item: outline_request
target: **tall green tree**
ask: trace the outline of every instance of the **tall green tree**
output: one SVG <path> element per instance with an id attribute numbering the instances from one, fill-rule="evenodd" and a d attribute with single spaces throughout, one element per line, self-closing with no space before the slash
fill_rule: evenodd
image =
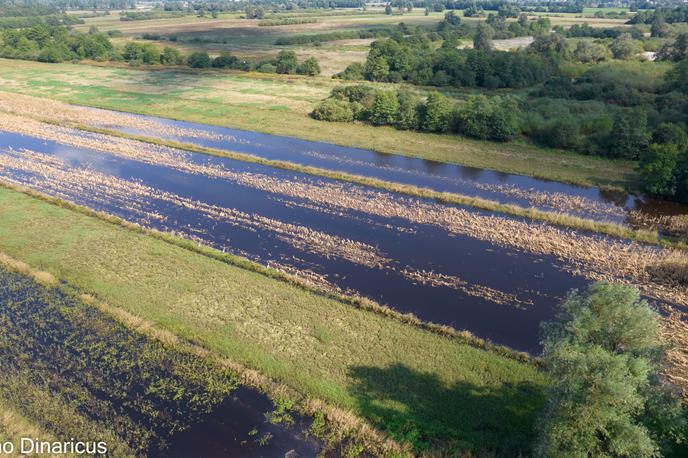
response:
<path id="1" fill-rule="evenodd" d="M 390 125 L 395 123 L 399 109 L 399 103 L 395 92 L 381 90 L 383 91 L 377 91 L 369 114 L 369 121 L 375 125 Z"/>
<path id="2" fill-rule="evenodd" d="M 422 123 L 422 128 L 429 131 L 436 132 L 444 132 L 448 131 L 450 127 L 453 108 L 453 104 L 451 100 L 439 92 L 433 92 L 429 94 L 423 110 Z"/>
<path id="3" fill-rule="evenodd" d="M 493 47 L 492 40 L 493 32 L 492 28 L 488 25 L 480 23 L 479 24 L 476 31 L 474 36 L 473 43 L 475 49 L 486 50 L 491 50 Z"/>
<path id="4" fill-rule="evenodd" d="M 568 296 L 555 320 L 544 325 L 543 356 L 544 368 L 552 379 L 547 405 L 540 419 L 535 450 L 537 456 L 551 458 L 624 457 L 647 458 L 662 456 L 686 439 L 686 417 L 679 400 L 659 381 L 658 373 L 663 349 L 658 314 L 640 299 L 637 289 L 630 286 L 601 282 L 591 285 L 586 292 L 573 292 Z"/>
<path id="5" fill-rule="evenodd" d="M 677 192 L 677 179 L 676 172 L 679 156 L 679 152 L 676 146 L 672 144 L 652 144 L 647 151 L 642 155 L 639 168 L 643 189 L 649 194 L 658 196 L 671 197 L 675 196 Z"/>
<path id="6" fill-rule="evenodd" d="M 612 130 L 609 137 L 609 142 L 608 155 L 615 158 L 632 159 L 638 159 L 648 147 L 650 136 L 647 127 L 647 116 L 643 111 L 635 109 L 626 109 L 621 111 L 615 116 Z"/>
<path id="7" fill-rule="evenodd" d="M 294 51 L 281 50 L 278 54 L 275 61 L 276 72 L 282 74 L 292 74 L 296 73 L 298 65 L 297 57 Z"/>

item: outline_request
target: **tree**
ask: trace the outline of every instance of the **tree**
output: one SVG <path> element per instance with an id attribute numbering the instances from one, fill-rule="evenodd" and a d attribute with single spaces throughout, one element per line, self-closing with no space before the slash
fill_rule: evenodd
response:
<path id="1" fill-rule="evenodd" d="M 419 97 L 407 92 L 399 92 L 397 97 L 399 106 L 395 125 L 400 129 L 405 130 L 415 130 L 419 128 L 419 112 L 421 104 L 421 101 Z"/>
<path id="2" fill-rule="evenodd" d="M 386 59 L 381 55 L 373 56 L 369 55 L 364 70 L 364 75 L 368 80 L 375 81 L 385 81 L 389 73 L 390 68 L 388 63 Z"/>
<path id="3" fill-rule="evenodd" d="M 600 282 L 592 285 L 584 293 L 572 292 L 564 302 L 555 320 L 544 325 L 543 366 L 552 381 L 546 406 L 541 416 L 538 427 L 538 439 L 535 448 L 536 456 L 548 457 L 655 457 L 686 438 L 686 418 L 679 401 L 662 385 L 658 376 L 663 344 L 660 334 L 659 315 L 641 300 L 635 287 Z"/>
<path id="4" fill-rule="evenodd" d="M 296 70 L 297 74 L 305 75 L 310 76 L 315 76 L 321 74 L 321 69 L 318 62 L 315 58 L 312 57 L 305 59 L 302 63 L 298 65 Z"/>
<path id="5" fill-rule="evenodd" d="M 275 61 L 276 72 L 280 74 L 295 74 L 298 64 L 297 57 L 294 51 L 281 50 L 278 54 Z"/>
<path id="6" fill-rule="evenodd" d="M 675 144 L 652 144 L 644 154 L 642 154 L 639 168 L 643 189 L 648 193 L 652 195 L 671 197 L 675 195 L 677 191 L 677 183 L 676 170 L 678 162 L 679 152 Z"/>
<path id="7" fill-rule="evenodd" d="M 630 34 L 625 33 L 620 35 L 614 39 L 610 47 L 612 53 L 615 59 L 627 59 L 638 53 L 640 50 L 638 46 L 631 36 Z"/>
<path id="8" fill-rule="evenodd" d="M 477 29 L 473 40 L 473 44 L 475 49 L 486 50 L 491 50 L 493 46 L 491 41 L 493 34 L 492 28 L 490 26 L 480 23 Z"/>
<path id="9" fill-rule="evenodd" d="M 454 118 L 454 130 L 458 133 L 469 137 L 499 141 L 507 141 L 518 135 L 518 123 L 519 109 L 514 99 L 497 97 L 489 98 L 483 95 L 467 97 L 466 103 L 457 109 Z"/>
<path id="10" fill-rule="evenodd" d="M 391 15 L 392 13 L 392 9 L 391 4 L 387 4 L 385 8 L 385 14 L 387 15 Z"/>
<path id="11" fill-rule="evenodd" d="M 688 95 L 688 58 L 682 61 L 677 63 L 666 75 L 667 88 L 671 90 L 675 90 Z"/>
<path id="12" fill-rule="evenodd" d="M 608 154 L 610 157 L 627 159 L 638 159 L 647 148 L 649 143 L 650 137 L 647 127 L 647 117 L 645 113 L 636 109 L 626 109 L 620 111 L 615 117 L 612 129 L 609 138 L 609 143 Z"/>
<path id="13" fill-rule="evenodd" d="M 53 44 L 49 44 L 42 50 L 38 56 L 37 60 L 41 62 L 52 63 L 56 63 L 63 62 L 71 57 L 68 49 L 64 45 L 60 46 Z"/>
<path id="14" fill-rule="evenodd" d="M 422 123 L 422 128 L 429 131 L 436 132 L 445 132 L 449 130 L 453 105 L 450 99 L 438 92 L 431 92 L 428 97 L 423 110 Z"/>
<path id="15" fill-rule="evenodd" d="M 372 107 L 370 108 L 369 121 L 375 125 L 390 125 L 395 122 L 399 108 L 399 105 L 397 97 L 395 93 L 391 91 L 386 91 L 382 90 L 376 92 Z"/>
<path id="16" fill-rule="evenodd" d="M 651 37 L 664 38 L 670 35 L 671 31 L 670 27 L 666 24 L 665 20 L 657 19 L 651 24 Z"/>
<path id="17" fill-rule="evenodd" d="M 543 34 L 536 37 L 532 43 L 528 47 L 529 51 L 539 54 L 546 57 L 552 57 L 559 55 L 566 57 L 568 50 L 568 42 L 563 36 L 558 33 L 551 33 L 549 34 Z"/>
<path id="18" fill-rule="evenodd" d="M 188 56 L 187 61 L 187 66 L 194 68 L 208 68 L 212 66 L 212 61 L 210 57 L 207 52 L 200 51 L 192 53 Z"/>
<path id="19" fill-rule="evenodd" d="M 445 14 L 444 19 L 438 25 L 438 30 L 439 32 L 455 29 L 459 26 L 461 22 L 461 18 L 452 10 Z"/>
<path id="20" fill-rule="evenodd" d="M 606 46 L 596 43 L 590 43 L 586 41 L 579 41 L 573 53 L 573 57 L 577 60 L 584 63 L 596 63 L 604 61 L 610 58 L 611 54 Z"/>

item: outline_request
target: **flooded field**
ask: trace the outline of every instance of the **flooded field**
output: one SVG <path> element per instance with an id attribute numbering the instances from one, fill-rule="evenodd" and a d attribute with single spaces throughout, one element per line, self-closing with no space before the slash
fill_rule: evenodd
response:
<path id="1" fill-rule="evenodd" d="M 0 400 L 13 406 L 49 433 L 66 438 L 72 437 L 85 441 L 106 441 L 112 456 L 180 457 L 185 456 L 239 456 L 282 457 L 291 452 L 299 456 L 316 457 L 322 446 L 307 435 L 309 421 L 294 415 L 291 422 L 269 422 L 270 414 L 276 408 L 267 397 L 256 391 L 239 385 L 233 373 L 205 362 L 196 356 L 172 349 L 127 330 L 95 308 L 57 290 L 40 286 L 27 278 L 0 268 L 0 322 L 4 329 L 0 336 Z"/>
<path id="2" fill-rule="evenodd" d="M 673 226 L 687 224 L 673 219 L 675 215 L 688 215 L 688 206 L 618 192 L 578 186 L 527 177 L 370 151 L 265 134 L 154 117 L 60 104 L 61 110 L 55 110 L 48 106 L 29 107 L 28 113 L 41 117 L 56 117 L 62 120 L 129 133 L 229 151 L 246 153 L 273 160 L 281 160 L 390 181 L 472 196 L 544 210 L 560 212 L 596 220 L 623 223 L 633 227 L 655 227 L 671 230 Z M 14 106 L 8 101 L 0 100 L 0 109 L 11 111 Z"/>
<path id="3" fill-rule="evenodd" d="M 227 252 L 232 252 L 298 276 L 323 288 L 369 297 L 402 312 L 412 312 L 423 320 L 450 325 L 520 350 L 537 352 L 540 321 L 551 317 L 555 306 L 569 289 L 583 286 L 591 280 L 604 278 L 638 284 L 646 295 L 686 307 L 688 301 L 684 288 L 654 282 L 647 269 L 677 255 L 666 250 L 555 228 L 550 226 L 376 190 L 262 166 L 37 123 L 24 129 L 33 134 L 0 133 L 0 177 L 5 181 L 26 186 L 157 229 L 176 233 Z"/>

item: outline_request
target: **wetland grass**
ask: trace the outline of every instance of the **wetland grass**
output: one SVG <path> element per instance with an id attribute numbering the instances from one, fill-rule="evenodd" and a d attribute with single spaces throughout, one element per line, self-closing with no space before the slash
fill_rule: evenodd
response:
<path id="1" fill-rule="evenodd" d="M 506 145 L 465 139 L 456 136 L 420 133 L 351 123 L 323 123 L 309 118 L 308 114 L 316 103 L 326 96 L 337 82 L 327 78 L 307 78 L 271 76 L 260 74 L 227 74 L 220 77 L 208 74 L 189 74 L 183 71 L 156 71 L 136 69 L 118 69 L 94 66 L 13 61 L 11 65 L 0 66 L 0 76 L 6 83 L 3 96 L 15 98 L 22 104 L 29 104 L 27 94 L 82 105 L 256 131 L 362 148 L 381 152 L 525 175 L 582 185 L 630 189 L 636 180 L 634 164 L 551 150 L 515 143 Z M 287 112 L 273 109 L 276 105 L 289 107 Z"/>
<path id="2" fill-rule="evenodd" d="M 347 410 L 367 421 L 417 453 L 437 448 L 450 452 L 460 450 L 500 450 L 509 454 L 527 450 L 535 412 L 540 408 L 545 380 L 535 367 L 375 314 L 370 314 L 343 303 L 194 252 L 151 236 L 137 232 L 3 188 L 0 192 L 0 251 L 48 272 L 117 309 L 121 309 L 227 360 L 251 369 L 292 388 L 316 405 L 323 401 L 341 410 L 345 418 Z M 329 338 L 317 339 L 325 329 Z M 383 386 L 374 380 L 387 380 Z"/>
<path id="3" fill-rule="evenodd" d="M 687 248 L 688 244 L 683 240 L 672 237 L 660 237 L 656 230 L 633 229 L 617 223 L 592 220 L 559 212 L 547 211 L 510 204 L 503 204 L 496 201 L 454 193 L 436 191 L 426 188 L 393 182 L 315 167 L 302 165 L 286 161 L 266 159 L 254 155 L 200 146 L 121 132 L 116 130 L 99 128 L 84 124 L 60 121 L 38 117 L 37 119 L 11 115 L 4 115 L 14 119 L 4 119 L 5 128 L 9 130 L 48 139 L 55 139 L 80 147 L 95 147 L 100 143 L 100 147 L 109 151 L 132 156 L 131 150 L 137 149 L 135 143 L 127 144 L 125 142 L 138 142 L 156 147 L 206 154 L 279 169 L 292 171 L 397 193 L 417 198 L 430 199 L 443 203 L 465 206 L 532 220 L 570 229 L 597 233 L 617 238 L 633 240 L 641 243 L 652 244 L 675 248 Z M 58 129 L 74 129 L 104 136 L 98 141 L 73 136 L 69 130 L 62 132 Z M 54 127 L 59 130 L 52 134 L 36 123 Z M 126 144 L 118 145 L 114 140 L 119 138 Z"/>

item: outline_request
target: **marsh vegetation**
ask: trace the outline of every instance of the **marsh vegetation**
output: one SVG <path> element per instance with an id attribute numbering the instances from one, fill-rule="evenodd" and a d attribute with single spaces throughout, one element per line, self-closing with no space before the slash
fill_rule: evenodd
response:
<path id="1" fill-rule="evenodd" d="M 686 10 L 683 5 L 645 10 L 650 4 L 589 8 L 580 3 L 439 0 L 430 4 L 401 1 L 379 6 L 356 1 L 164 2 L 158 5 L 74 1 L 27 4 L 0 2 L 0 56 L 0 112 L 0 441 L 27 435 L 58 440 L 82 434 L 106 439 L 114 456 L 262 455 L 337 456 L 681 456 L 686 433 L 688 386 L 688 227 L 686 195 Z"/>

